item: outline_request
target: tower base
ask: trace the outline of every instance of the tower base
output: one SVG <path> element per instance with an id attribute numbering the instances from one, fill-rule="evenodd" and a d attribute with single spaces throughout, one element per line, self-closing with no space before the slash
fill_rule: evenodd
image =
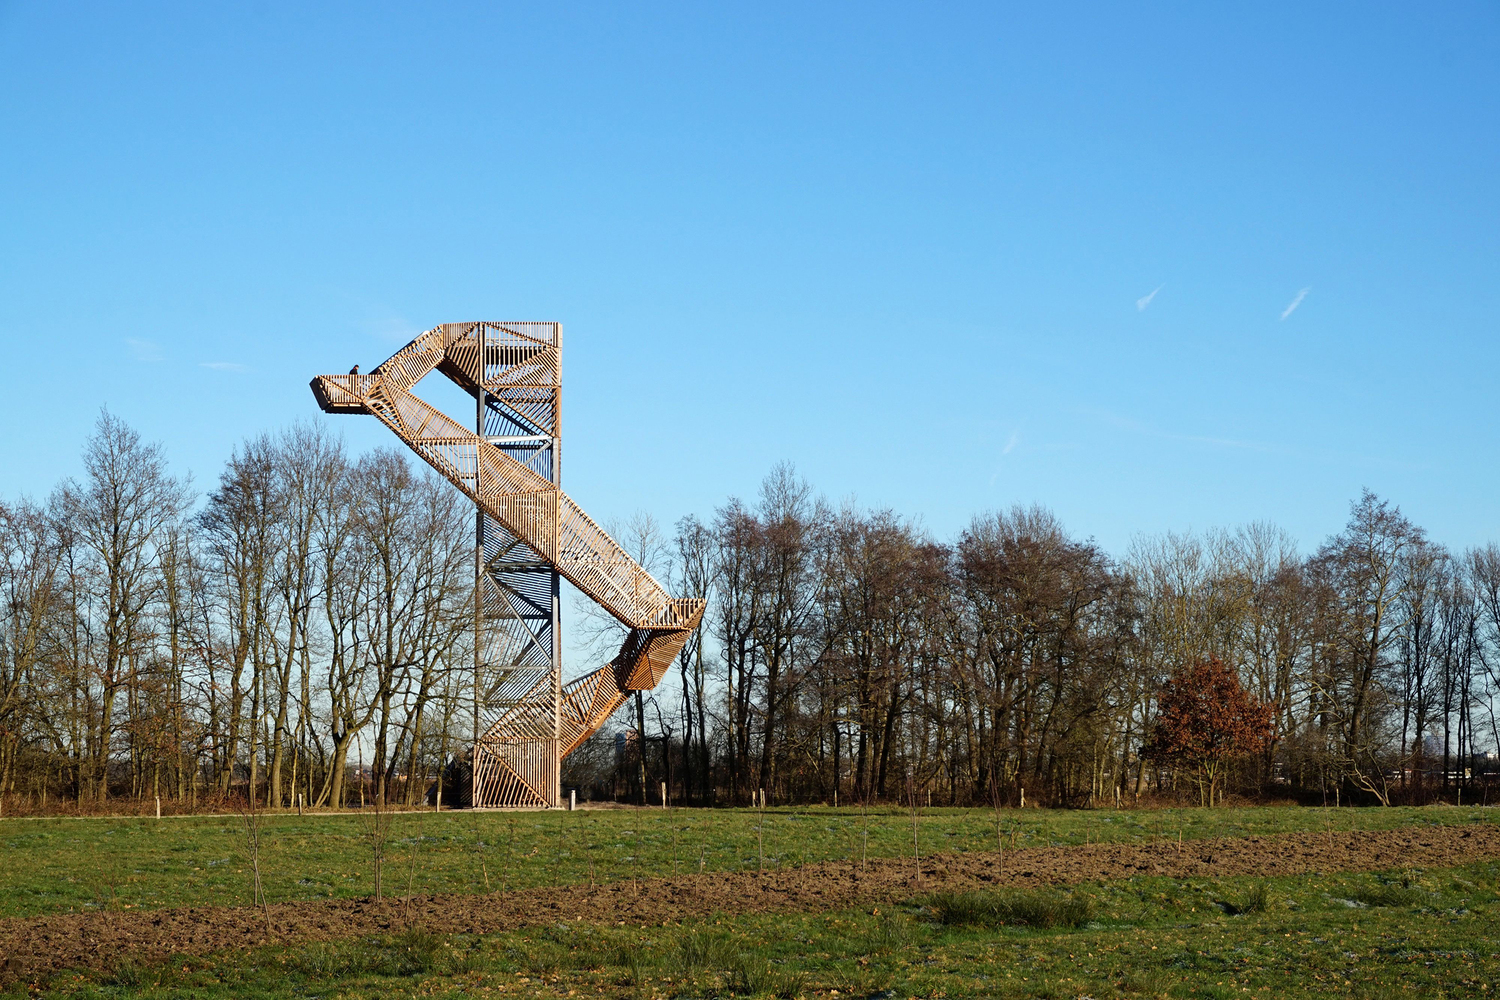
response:
<path id="1" fill-rule="evenodd" d="M 474 747 L 474 765 L 471 803 L 475 807 L 557 807 L 559 803 L 559 778 L 560 750 L 559 741 L 554 739 L 527 739 L 523 740 L 486 740 Z"/>

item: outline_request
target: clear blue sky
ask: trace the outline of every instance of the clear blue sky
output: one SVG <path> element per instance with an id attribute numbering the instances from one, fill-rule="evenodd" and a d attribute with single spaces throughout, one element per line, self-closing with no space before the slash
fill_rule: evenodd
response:
<path id="1" fill-rule="evenodd" d="M 1134 534 L 1272 519 L 1312 546 L 1342 525 L 1350 499 L 1369 486 L 1457 548 L 1496 536 L 1500 255 L 1500 6 L 1455 4 L 760 4 L 307 5 L 0 3 L 0 415 L 0 496 L 43 493 L 69 473 L 102 403 L 166 448 L 204 489 L 238 440 L 298 420 L 336 420 L 356 449 L 393 441 L 373 420 L 322 417 L 306 386 L 311 375 L 376 364 L 424 327 L 461 319 L 556 319 L 565 323 L 564 486 L 601 520 L 645 508 L 664 522 L 749 494 L 773 462 L 789 458 L 823 492 L 916 515 L 945 538 L 983 509 L 1038 501 L 1118 554 Z"/>

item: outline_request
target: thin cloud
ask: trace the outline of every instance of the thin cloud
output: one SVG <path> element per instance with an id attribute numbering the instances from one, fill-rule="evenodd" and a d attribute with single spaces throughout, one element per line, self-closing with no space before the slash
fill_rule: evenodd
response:
<path id="1" fill-rule="evenodd" d="M 136 361 L 159 362 L 166 359 L 159 345 L 153 341 L 127 337 L 125 341 Z"/>
<path id="2" fill-rule="evenodd" d="M 1147 295 L 1136 300 L 1136 303 L 1138 311 L 1143 311 L 1151 304 L 1153 300 L 1164 285 L 1164 283 L 1153 290 Z"/>
<path id="3" fill-rule="evenodd" d="M 1299 291 L 1295 297 L 1280 315 L 1280 320 L 1285 321 L 1299 306 L 1311 290 L 1310 287 L 1305 287 Z"/>
<path id="4" fill-rule="evenodd" d="M 1292 454 L 1285 448 L 1256 441 L 1191 434 L 1162 430 L 1150 424 L 1107 411 L 1084 407 L 1083 412 L 1102 418 L 1105 422 L 1133 433 L 1163 440 L 1221 448 L 1273 454 Z"/>
<path id="5" fill-rule="evenodd" d="M 1276 456 L 1287 456 L 1341 463 L 1352 468 L 1402 471 L 1407 472 L 1429 472 L 1441 467 L 1431 462 L 1413 462 L 1378 454 L 1317 447 L 1292 447 L 1258 441 L 1174 432 L 1160 429 L 1150 424 L 1109 411 L 1089 406 L 1076 406 L 1072 411 L 1101 421 L 1106 424 L 1142 437 L 1200 446 L 1257 453 Z"/>
<path id="6" fill-rule="evenodd" d="M 1021 439 L 1019 430 L 1011 432 L 1001 452 L 1002 457 L 1010 454 L 1019 443 Z M 998 466 L 989 479 L 989 485 L 993 487 L 1001 470 Z"/>
<path id="7" fill-rule="evenodd" d="M 249 370 L 247 366 L 237 363 L 215 361 L 217 362 L 201 362 L 200 367 L 206 368 L 219 371 L 234 372 L 244 372 Z"/>

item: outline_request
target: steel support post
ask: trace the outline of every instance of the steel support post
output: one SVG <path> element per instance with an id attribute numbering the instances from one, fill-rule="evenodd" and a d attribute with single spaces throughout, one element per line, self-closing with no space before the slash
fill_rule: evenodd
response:
<path id="1" fill-rule="evenodd" d="M 553 789 L 553 805 L 560 805 L 562 801 L 561 759 L 562 755 L 562 699 L 561 588 L 561 576 L 554 565 L 551 574 L 552 620 L 551 626 L 552 648 L 552 693 L 553 745 L 555 785 Z M 560 443 L 560 387 L 554 397 L 553 434 L 550 444 L 551 454 L 551 480 L 560 490 L 561 468 Z M 557 384 L 561 386 L 562 327 L 559 323 L 554 329 L 555 345 L 557 353 Z"/>
<path id="2" fill-rule="evenodd" d="M 471 805 L 479 805 L 481 738 L 483 734 L 481 704 L 483 697 L 484 582 L 487 571 L 484 549 L 485 541 L 485 513 L 482 503 L 476 502 L 476 528 L 474 574 L 474 677 L 473 740 L 470 771 Z M 487 332 L 482 326 L 477 335 L 479 350 L 479 383 L 476 393 L 476 433 L 482 440 L 486 431 L 485 368 L 485 352 Z M 483 497 L 481 449 L 475 446 L 474 488 L 476 497 Z"/>

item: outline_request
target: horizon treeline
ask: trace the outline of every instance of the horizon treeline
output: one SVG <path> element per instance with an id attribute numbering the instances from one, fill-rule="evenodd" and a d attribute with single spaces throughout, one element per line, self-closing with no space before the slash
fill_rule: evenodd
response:
<path id="1" fill-rule="evenodd" d="M 636 698 L 564 765 L 564 782 L 587 796 L 657 803 L 664 782 L 674 803 L 747 804 L 764 788 L 773 802 L 890 802 L 1085 805 L 1188 792 L 1188 778 L 1141 758 L 1164 682 L 1204 660 L 1220 659 L 1273 718 L 1272 740 L 1232 765 L 1227 790 L 1243 796 L 1373 802 L 1420 801 L 1485 780 L 1500 738 L 1494 707 L 1500 680 L 1500 545 L 1449 552 L 1387 501 L 1366 492 L 1352 503 L 1346 527 L 1307 555 L 1276 526 L 1141 537 L 1119 556 L 1069 534 L 1049 510 L 1033 506 L 978 514 L 956 538 L 941 542 L 897 512 L 828 504 L 786 464 L 771 470 L 753 503 L 735 499 L 665 529 L 645 514 L 615 528 L 617 539 L 676 594 L 709 598 L 703 625 L 660 688 Z M 473 664 L 473 507 L 454 488 L 395 448 L 354 456 L 317 424 L 260 436 L 239 446 L 201 502 L 168 468 L 165 453 L 105 411 L 85 448 L 82 478 L 61 482 L 47 499 L 0 502 L 0 810 L 96 809 L 159 798 L 179 810 L 253 800 L 266 807 L 428 802 L 441 775 L 458 785 L 492 676 L 476 677 Z M 613 622 L 581 603 L 564 620 L 607 660 L 619 638 Z"/>

